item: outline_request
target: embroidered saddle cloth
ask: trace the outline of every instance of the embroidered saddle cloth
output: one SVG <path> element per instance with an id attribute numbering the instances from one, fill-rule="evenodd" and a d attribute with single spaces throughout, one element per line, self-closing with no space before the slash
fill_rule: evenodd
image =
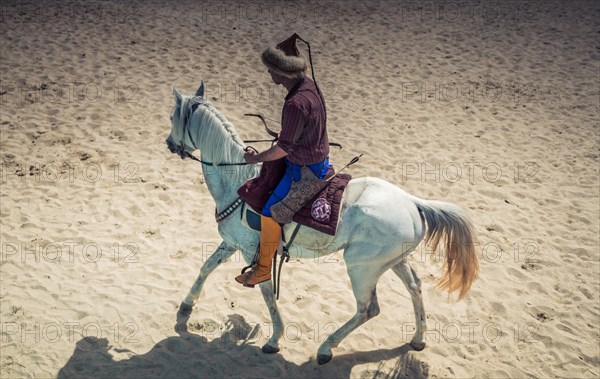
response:
<path id="1" fill-rule="evenodd" d="M 335 235 L 337 228 L 341 207 L 342 196 L 347 185 L 351 178 L 351 175 L 339 173 L 335 175 L 324 189 L 319 192 L 310 200 L 293 216 L 292 220 L 297 223 L 317 230 L 330 235 Z M 286 167 L 284 158 L 270 162 L 264 162 L 261 169 L 259 176 L 247 181 L 238 189 L 238 195 L 259 214 L 273 191 L 283 177 Z M 330 177 L 333 172 L 326 174 L 326 178 Z"/>

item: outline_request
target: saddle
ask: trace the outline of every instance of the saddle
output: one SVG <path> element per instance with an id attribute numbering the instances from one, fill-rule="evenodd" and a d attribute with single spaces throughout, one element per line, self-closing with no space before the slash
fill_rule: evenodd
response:
<path id="1" fill-rule="evenodd" d="M 331 167 L 325 178 L 329 178 L 325 187 L 304 205 L 293 215 L 292 220 L 297 223 L 330 235 L 335 235 L 337 228 L 343 193 L 352 176 L 340 173 L 334 175 L 333 169 Z M 247 224 L 256 230 L 260 229 L 259 216 L 263 207 L 283 177 L 286 169 L 285 158 L 263 163 L 259 176 L 245 182 L 237 191 L 238 195 L 254 210 L 254 214 L 248 211 L 242 213 Z"/>

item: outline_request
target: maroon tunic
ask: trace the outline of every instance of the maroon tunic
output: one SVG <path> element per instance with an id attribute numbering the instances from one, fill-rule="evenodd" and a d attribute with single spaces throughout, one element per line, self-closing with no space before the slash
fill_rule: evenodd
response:
<path id="1" fill-rule="evenodd" d="M 325 121 L 325 106 L 320 97 L 313 81 L 305 77 L 290 90 L 285 99 L 282 115 L 282 129 L 277 144 L 288 154 L 287 159 L 292 163 L 300 165 L 307 165 L 321 162 L 329 155 L 329 144 Z"/>

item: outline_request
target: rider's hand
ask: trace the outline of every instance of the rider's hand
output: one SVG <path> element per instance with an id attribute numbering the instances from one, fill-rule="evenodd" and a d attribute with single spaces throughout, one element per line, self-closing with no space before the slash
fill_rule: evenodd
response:
<path id="1" fill-rule="evenodd" d="M 258 157 L 258 155 L 256 151 L 252 149 L 248 149 L 244 154 L 244 160 L 248 163 L 257 163 L 259 162 Z"/>

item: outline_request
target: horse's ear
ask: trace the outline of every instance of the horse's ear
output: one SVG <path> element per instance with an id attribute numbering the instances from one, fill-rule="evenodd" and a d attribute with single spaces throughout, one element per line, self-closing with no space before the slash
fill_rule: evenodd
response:
<path id="1" fill-rule="evenodd" d="M 182 100 L 182 96 L 178 90 L 177 90 L 175 86 L 173 86 L 173 93 L 176 103 L 181 103 Z"/>
<path id="2" fill-rule="evenodd" d="M 197 91 L 196 90 L 195 96 L 199 97 L 204 98 L 205 88 L 205 86 L 202 80 L 201 83 L 201 84 Z"/>

